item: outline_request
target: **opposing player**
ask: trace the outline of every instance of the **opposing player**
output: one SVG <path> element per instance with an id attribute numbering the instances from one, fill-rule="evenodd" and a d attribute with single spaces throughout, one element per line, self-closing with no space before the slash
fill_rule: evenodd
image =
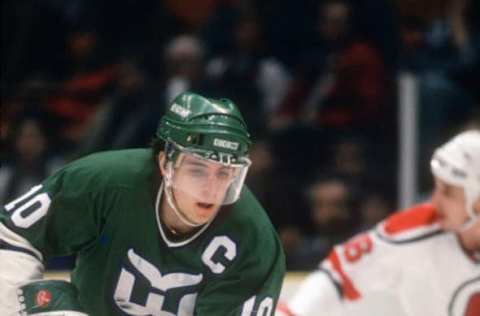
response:
<path id="1" fill-rule="evenodd" d="M 169 106 L 159 125 L 152 149 L 137 149 L 98 153 L 71 163 L 56 174 L 0 209 L 0 315 L 26 314 L 57 315 L 90 315 L 94 316 L 123 315 L 209 315 L 273 315 L 285 270 L 284 256 L 277 236 L 263 209 L 249 190 L 243 185 L 250 163 L 248 156 L 250 141 L 244 120 L 234 104 L 226 99 L 208 99 L 194 93 L 184 93 L 176 98 Z M 56 281 L 40 281 L 45 258 L 74 253 L 78 256 L 70 283 Z"/>
<path id="2" fill-rule="evenodd" d="M 334 248 L 326 260 L 321 263 L 318 270 L 309 275 L 291 300 L 278 308 L 277 315 L 293 315 L 297 316 L 318 315 L 351 315 L 346 312 L 351 302 L 363 302 L 376 293 L 386 293 L 398 299 L 398 304 L 403 307 L 405 315 L 412 316 L 434 315 L 439 316 L 480 316 L 480 131 L 471 130 L 460 134 L 436 150 L 431 160 L 431 168 L 435 182 L 431 203 L 422 204 L 395 214 L 379 224 L 375 229 L 359 235 L 347 242 Z"/>

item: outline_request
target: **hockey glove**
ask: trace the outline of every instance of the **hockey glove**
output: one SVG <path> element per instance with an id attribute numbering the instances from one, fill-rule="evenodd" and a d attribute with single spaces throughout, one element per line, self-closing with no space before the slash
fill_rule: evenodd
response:
<path id="1" fill-rule="evenodd" d="M 74 285 L 68 282 L 56 280 L 42 280 L 38 281 L 32 282 L 20 287 L 17 292 L 17 297 L 22 309 L 20 314 L 28 316 L 88 316 L 81 307 L 77 299 L 78 293 Z"/>

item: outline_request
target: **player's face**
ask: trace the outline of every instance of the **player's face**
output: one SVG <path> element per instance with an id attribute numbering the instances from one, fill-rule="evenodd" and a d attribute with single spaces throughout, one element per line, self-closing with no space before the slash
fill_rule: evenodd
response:
<path id="1" fill-rule="evenodd" d="M 468 215 L 466 211 L 466 201 L 463 188 L 448 184 L 436 177 L 435 178 L 435 185 L 432 198 L 432 202 L 437 211 L 439 222 L 443 229 L 451 231 L 459 231 L 462 226 L 468 219 Z"/>
<path id="2" fill-rule="evenodd" d="M 181 165 L 175 168 L 173 179 L 173 194 L 179 210 L 192 221 L 198 224 L 205 223 L 212 219 L 215 216 L 223 202 L 227 191 L 235 176 L 235 168 L 228 167 L 220 164 L 197 158 L 191 155 L 185 155 L 182 160 Z"/>
<path id="3" fill-rule="evenodd" d="M 329 225 L 337 221 L 348 218 L 348 191 L 345 185 L 339 181 L 331 180 L 333 181 L 322 182 L 317 184 L 312 188 L 311 193 L 312 202 L 311 213 L 312 219 L 315 225 L 319 228 Z"/>

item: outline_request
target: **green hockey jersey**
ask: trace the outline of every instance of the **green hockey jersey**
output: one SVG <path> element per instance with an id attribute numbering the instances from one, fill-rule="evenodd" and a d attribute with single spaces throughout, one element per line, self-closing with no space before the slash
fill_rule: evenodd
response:
<path id="1" fill-rule="evenodd" d="M 95 154 L 73 162 L 22 196 L 3 207 L 0 212 L 0 220 L 6 227 L 27 240 L 46 257 L 71 254 L 78 255 L 71 282 L 79 289 L 81 304 L 91 316 L 136 315 L 166 316 L 171 315 L 240 316 L 261 315 L 273 315 L 283 279 L 285 269 L 284 256 L 280 242 L 265 212 L 250 191 L 244 186 L 240 199 L 234 204 L 221 210 L 213 221 L 185 240 L 170 240 L 160 220 L 158 209 L 162 194 L 160 174 L 149 149 L 133 149 Z"/>

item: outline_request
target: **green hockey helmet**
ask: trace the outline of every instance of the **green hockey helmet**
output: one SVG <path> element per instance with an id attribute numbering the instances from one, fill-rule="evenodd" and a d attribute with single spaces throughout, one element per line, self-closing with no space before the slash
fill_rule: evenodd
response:
<path id="1" fill-rule="evenodd" d="M 201 156 L 206 159 L 227 163 L 239 163 L 242 157 L 247 157 L 249 148 L 251 144 L 250 138 L 245 121 L 234 103 L 227 99 L 209 99 L 195 93 L 185 92 L 176 97 L 169 106 L 166 113 L 162 118 L 156 132 L 156 136 L 180 150 L 188 151 Z"/>
<path id="2" fill-rule="evenodd" d="M 244 119 L 233 102 L 227 99 L 210 99 L 191 92 L 186 92 L 177 96 L 169 106 L 166 113 L 161 120 L 156 133 L 157 137 L 165 141 L 165 152 L 167 157 L 166 174 L 164 178 L 168 197 L 171 193 L 170 189 L 174 188 L 187 193 L 191 196 L 205 204 L 230 204 L 235 202 L 238 198 L 251 162 L 248 157 L 248 153 L 251 142 Z M 180 177 L 179 168 L 184 165 L 192 164 L 192 159 L 197 166 L 203 166 L 206 170 L 195 170 L 187 179 Z M 209 176 L 208 172 L 215 172 L 216 176 Z"/>

